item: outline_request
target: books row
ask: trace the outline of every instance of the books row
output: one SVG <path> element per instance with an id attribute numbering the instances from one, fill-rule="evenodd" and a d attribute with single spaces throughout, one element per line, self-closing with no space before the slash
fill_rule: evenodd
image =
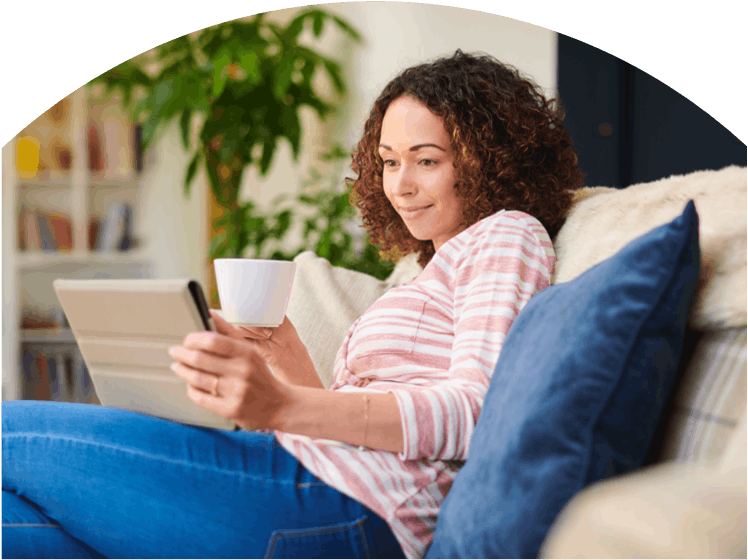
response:
<path id="1" fill-rule="evenodd" d="M 18 248 L 22 251 L 71 251 L 73 247 L 73 235 L 71 221 L 68 215 L 47 212 L 40 209 L 32 209 L 22 204 L 19 214 L 18 227 Z M 115 251 L 126 251 L 135 247 L 136 243 L 133 233 L 132 207 L 128 201 L 115 201 L 108 206 L 106 219 L 102 219 L 94 215 L 89 218 L 87 247 L 91 250 L 112 252 Z"/>
<path id="2" fill-rule="evenodd" d="M 22 398 L 28 400 L 46 400 L 70 402 L 92 402 L 94 395 L 93 385 L 87 368 L 77 347 L 67 348 L 53 351 L 28 348 L 24 353 L 22 362 L 23 374 Z"/>

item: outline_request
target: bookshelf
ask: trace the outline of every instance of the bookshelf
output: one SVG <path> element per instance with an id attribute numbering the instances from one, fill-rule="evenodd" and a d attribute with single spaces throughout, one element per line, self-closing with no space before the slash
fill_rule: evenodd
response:
<path id="1" fill-rule="evenodd" d="M 2 148 L 3 314 L 2 400 L 29 399 L 98 402 L 74 338 L 61 310 L 52 286 L 55 278 L 148 278 L 154 275 L 154 266 L 138 243 L 137 224 L 141 212 L 140 161 L 133 127 L 126 120 L 117 100 L 94 98 L 84 86 L 47 111 Z"/>

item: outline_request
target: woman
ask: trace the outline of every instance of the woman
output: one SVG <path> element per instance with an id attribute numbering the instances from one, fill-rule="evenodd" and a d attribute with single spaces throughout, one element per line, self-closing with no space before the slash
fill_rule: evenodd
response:
<path id="1" fill-rule="evenodd" d="M 213 316 L 218 332 L 194 332 L 171 351 L 174 373 L 187 382 L 188 394 L 196 403 L 256 431 L 231 432 L 194 428 L 129 412 L 96 407 L 26 402 L 7 403 L 3 415 L 3 519 L 5 553 L 54 555 L 259 557 L 264 556 L 422 556 L 430 543 L 439 508 L 469 450 L 470 437 L 505 336 L 516 315 L 533 295 L 549 285 L 555 260 L 549 235 L 556 233 L 582 180 L 560 107 L 546 100 L 533 83 L 491 57 L 457 53 L 453 56 L 408 69 L 388 84 L 374 105 L 353 159 L 352 198 L 373 241 L 389 254 L 419 252 L 424 271 L 411 284 L 390 290 L 351 326 L 336 359 L 335 382 L 328 392 L 322 386 L 306 349 L 289 320 L 270 332 L 235 327 Z"/>

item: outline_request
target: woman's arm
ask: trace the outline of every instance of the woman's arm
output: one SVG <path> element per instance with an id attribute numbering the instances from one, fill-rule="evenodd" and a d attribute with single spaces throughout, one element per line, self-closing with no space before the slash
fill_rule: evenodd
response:
<path id="1" fill-rule="evenodd" d="M 307 387 L 285 381 L 271 373 L 253 341 L 241 339 L 221 333 L 222 328 L 226 333 L 225 325 L 217 323 L 218 332 L 201 331 L 187 335 L 182 345 L 171 349 L 170 354 L 175 360 L 172 370 L 188 383 L 188 396 L 197 404 L 250 429 L 266 428 L 396 452 L 403 452 L 403 439 L 402 424 L 396 398 L 392 394 L 331 392 L 319 387 Z"/>
<path id="2" fill-rule="evenodd" d="M 280 408 L 274 422 L 274 428 L 286 432 L 339 441 L 358 446 L 363 446 L 398 453 L 403 451 L 403 434 L 401 417 L 396 398 L 393 394 L 370 393 L 349 393 L 304 387 L 292 386 L 289 389 L 289 399 L 285 406 Z"/>

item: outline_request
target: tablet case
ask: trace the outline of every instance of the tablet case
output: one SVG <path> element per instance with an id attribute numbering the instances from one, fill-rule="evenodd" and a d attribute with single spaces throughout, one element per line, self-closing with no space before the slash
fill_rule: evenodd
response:
<path id="1" fill-rule="evenodd" d="M 199 283 L 189 279 L 135 279 L 78 280 L 58 279 L 53 282 L 54 289 L 65 313 L 90 374 L 97 394 L 103 405 L 131 410 L 183 423 L 214 428 L 237 429 L 235 422 L 198 406 L 186 395 L 186 382 L 176 376 L 170 368 L 174 360 L 168 354 L 168 348 L 181 344 L 187 333 L 204 330 L 215 330 Z"/>

